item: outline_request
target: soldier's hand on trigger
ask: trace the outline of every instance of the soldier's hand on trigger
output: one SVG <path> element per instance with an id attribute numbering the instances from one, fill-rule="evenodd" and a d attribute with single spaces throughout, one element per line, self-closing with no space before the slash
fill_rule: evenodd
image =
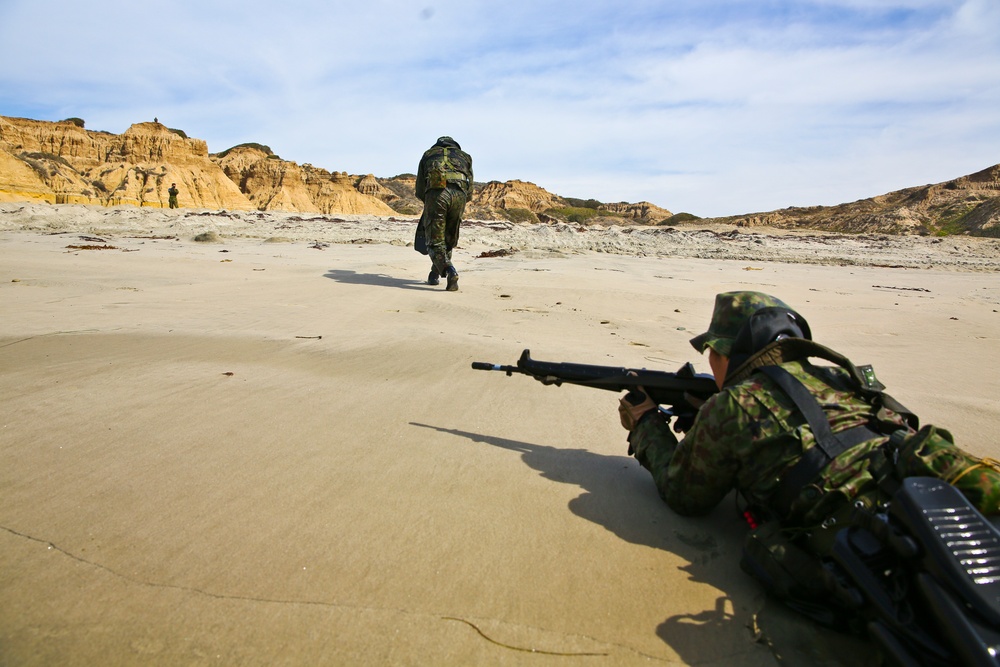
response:
<path id="1" fill-rule="evenodd" d="M 642 416 L 651 410 L 657 409 L 657 404 L 644 392 L 642 386 L 630 391 L 620 399 L 618 408 L 621 425 L 627 430 L 631 432 Z"/>
<path id="2" fill-rule="evenodd" d="M 690 405 L 696 409 L 700 409 L 702 405 L 706 402 L 706 399 L 701 398 L 687 392 L 684 392 L 684 398 Z"/>
<path id="3" fill-rule="evenodd" d="M 678 416 L 674 422 L 673 430 L 678 433 L 685 433 L 692 428 L 697 414 L 685 414 Z M 684 398 L 695 410 L 699 410 L 701 406 L 705 404 L 706 400 L 698 397 L 685 391 Z"/>

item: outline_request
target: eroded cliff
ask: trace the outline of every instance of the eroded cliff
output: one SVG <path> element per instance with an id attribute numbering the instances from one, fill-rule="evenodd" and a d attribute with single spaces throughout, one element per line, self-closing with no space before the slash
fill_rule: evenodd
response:
<path id="1" fill-rule="evenodd" d="M 206 143 L 157 122 L 137 123 L 120 135 L 86 130 L 78 119 L 54 122 L 0 116 L 0 201 L 38 200 L 46 202 L 167 207 L 169 189 L 175 182 L 179 191 L 178 202 L 181 207 L 216 209 L 391 215 L 395 212 L 380 198 L 360 192 L 354 185 L 365 179 L 294 164 L 257 147 L 234 147 L 222 157 L 210 156 Z"/>
<path id="2" fill-rule="evenodd" d="M 181 207 L 321 213 L 326 214 L 419 215 L 423 204 L 414 197 L 415 175 L 404 174 L 387 179 L 336 172 L 283 160 L 262 144 L 243 144 L 212 156 L 205 142 L 155 121 L 135 124 L 121 134 L 86 130 L 80 118 L 54 122 L 0 116 L 0 201 L 22 201 L 167 207 L 170 184 L 177 183 Z M 915 187 L 836 206 L 799 207 L 706 220 L 747 227 L 764 225 L 782 228 L 808 228 L 850 233 L 937 234 L 965 233 L 1000 236 L 1000 164 L 944 183 Z M 677 224 L 698 218 L 689 214 L 672 215 L 668 210 L 646 202 L 604 204 L 591 200 L 582 202 L 557 196 L 528 181 L 478 183 L 466 211 L 466 218 L 661 224 Z M 594 209 L 581 216 L 579 206 Z"/>

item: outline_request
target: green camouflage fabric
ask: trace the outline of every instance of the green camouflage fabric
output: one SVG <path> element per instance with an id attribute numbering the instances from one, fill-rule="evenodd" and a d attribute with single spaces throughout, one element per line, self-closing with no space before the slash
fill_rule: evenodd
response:
<path id="1" fill-rule="evenodd" d="M 789 308 L 784 302 L 774 297 L 760 292 L 746 291 L 720 293 L 716 297 L 711 322 L 708 331 L 690 340 L 691 345 L 701 354 L 707 346 L 724 356 L 730 356 L 733 343 L 743 325 L 754 311 L 768 307 L 778 307 Z"/>
<path id="2" fill-rule="evenodd" d="M 471 156 L 460 148 L 460 144 L 450 137 L 444 136 L 438 139 L 434 145 L 423 154 L 418 166 L 415 188 L 415 194 L 418 199 L 425 200 L 429 190 L 433 190 L 428 185 L 428 173 L 431 166 L 443 160 L 447 162 L 447 170 L 446 177 L 449 185 L 459 187 L 465 194 L 467 198 L 471 198 L 474 176 Z"/>
<path id="3" fill-rule="evenodd" d="M 895 472 L 899 476 L 923 476 L 938 477 L 957 487 L 983 514 L 992 515 L 1000 513 L 1000 473 L 997 462 L 988 458 L 980 459 L 965 452 L 956 446 L 950 432 L 929 425 L 922 428 L 902 444 Z"/>
<path id="4" fill-rule="evenodd" d="M 735 487 L 755 507 L 767 510 L 782 474 L 816 443 L 810 429 L 792 402 L 769 378 L 758 373 L 722 390 L 703 405 L 690 431 L 679 444 L 663 414 L 653 410 L 643 417 L 629 436 L 630 450 L 653 477 L 660 495 L 674 511 L 684 515 L 703 515 L 712 509 Z M 919 475 L 935 476 L 952 482 L 985 514 L 1000 514 L 1000 472 L 955 446 L 948 432 L 926 427 L 904 441 L 894 473 L 897 478 Z M 808 531 L 816 529 L 827 519 L 857 499 L 878 497 L 879 491 L 869 455 L 888 440 L 888 436 L 867 441 L 842 453 L 800 492 L 783 524 Z M 867 424 L 886 434 L 906 426 L 902 417 L 884 408 L 877 413 L 851 386 L 848 374 L 841 368 L 815 365 L 805 359 L 780 364 L 806 386 L 824 408 L 834 433 Z"/>
<path id="5" fill-rule="evenodd" d="M 168 190 L 168 205 L 171 209 L 179 207 L 178 201 L 177 196 L 178 198 L 179 191 L 173 184 Z"/>
<path id="6" fill-rule="evenodd" d="M 474 177 L 471 156 L 462 150 L 457 142 L 449 136 L 439 138 L 435 144 L 423 154 L 418 167 L 415 190 L 416 196 L 424 201 L 424 209 L 421 217 L 428 254 L 437 273 L 444 276 L 451 265 L 451 253 L 458 243 L 461 223 L 466 204 L 471 197 Z M 428 173 L 432 165 L 437 163 L 446 155 L 447 167 L 446 176 L 448 185 L 444 188 L 428 188 Z"/>
<path id="7" fill-rule="evenodd" d="M 451 256 L 453 248 L 457 246 L 461 221 L 466 203 L 466 196 L 460 189 L 448 187 L 449 188 L 429 190 L 426 196 L 421 221 L 424 227 L 425 242 L 429 257 L 439 275 L 444 276 L 448 268 L 452 266 Z"/>

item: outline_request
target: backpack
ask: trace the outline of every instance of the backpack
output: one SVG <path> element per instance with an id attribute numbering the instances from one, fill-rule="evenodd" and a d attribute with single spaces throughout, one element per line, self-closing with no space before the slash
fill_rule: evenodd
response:
<path id="1" fill-rule="evenodd" d="M 822 560 L 805 549 L 795 537 L 796 531 L 784 528 L 778 521 L 771 520 L 754 527 L 745 539 L 740 561 L 741 569 L 759 582 L 768 594 L 795 611 L 824 625 L 842 631 L 849 631 L 853 619 L 843 613 L 839 605 L 831 604 L 828 578 Z"/>
<path id="2" fill-rule="evenodd" d="M 442 148 L 442 153 L 432 157 L 427 166 L 427 178 L 426 189 L 442 189 L 447 187 L 447 178 L 446 173 L 451 170 L 451 163 L 448 157 L 448 148 Z"/>
<path id="3" fill-rule="evenodd" d="M 443 189 L 447 187 L 449 182 L 461 182 L 465 186 L 469 185 L 463 164 L 464 160 L 459 157 L 450 155 L 450 151 L 455 150 L 448 147 L 436 147 L 428 158 L 425 166 L 426 172 L 425 189 Z"/>

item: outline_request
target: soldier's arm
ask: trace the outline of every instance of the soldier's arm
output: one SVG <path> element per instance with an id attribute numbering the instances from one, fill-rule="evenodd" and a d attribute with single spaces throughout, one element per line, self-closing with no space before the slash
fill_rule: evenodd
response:
<path id="1" fill-rule="evenodd" d="M 474 192 L 474 178 L 473 171 L 472 160 L 471 156 L 468 157 L 469 171 L 469 188 L 468 197 L 470 201 Z"/>
<path id="2" fill-rule="evenodd" d="M 736 441 L 747 437 L 748 431 L 742 429 L 739 422 L 746 414 L 729 400 L 727 392 L 721 392 L 708 401 L 702 408 L 692 428 L 679 444 L 665 417 L 657 412 L 643 417 L 630 436 L 630 447 L 637 459 L 651 474 L 661 497 L 677 513 L 690 516 L 708 513 L 734 488 L 740 463 L 735 455 Z"/>
<path id="3" fill-rule="evenodd" d="M 415 185 L 415 196 L 422 201 L 425 195 L 424 187 L 425 177 L 425 160 L 422 158 L 418 166 Z"/>

